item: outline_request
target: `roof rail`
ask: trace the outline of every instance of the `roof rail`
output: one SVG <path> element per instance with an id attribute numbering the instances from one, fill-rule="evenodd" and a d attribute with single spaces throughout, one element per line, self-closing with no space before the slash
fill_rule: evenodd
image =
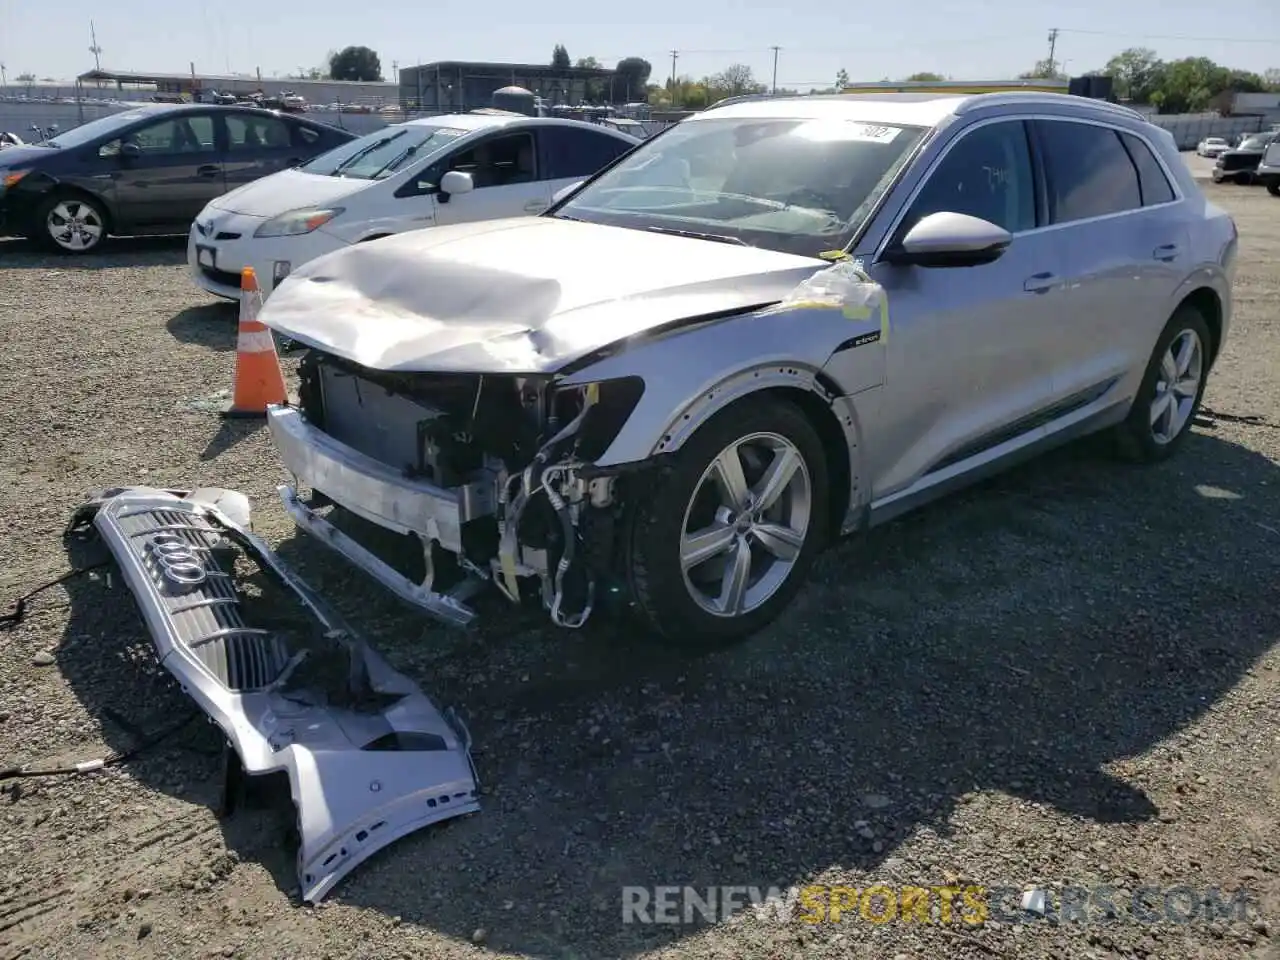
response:
<path id="1" fill-rule="evenodd" d="M 1038 101 L 1044 103 L 1077 103 L 1083 100 L 1110 112 L 1146 122 L 1147 118 L 1144 114 L 1125 105 L 1104 100 L 1068 94 L 1043 91 L 1003 91 L 973 95 L 956 111 L 961 114 L 986 106 L 1013 103 L 1026 103 L 1030 101 Z"/>
<path id="2" fill-rule="evenodd" d="M 791 95 L 779 95 L 768 93 L 760 93 L 756 94 L 748 94 L 725 98 L 703 109 L 702 113 L 725 106 L 746 102 L 774 99 L 783 99 Z"/>

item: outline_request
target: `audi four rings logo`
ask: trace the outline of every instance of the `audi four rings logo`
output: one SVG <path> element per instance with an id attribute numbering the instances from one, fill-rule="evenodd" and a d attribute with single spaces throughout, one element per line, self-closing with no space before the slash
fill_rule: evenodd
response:
<path id="1" fill-rule="evenodd" d="M 206 581 L 207 575 L 204 565 L 193 548 L 187 541 L 173 533 L 161 533 L 152 538 L 148 545 L 149 551 L 164 579 L 177 588 L 184 590 L 198 586 Z"/>

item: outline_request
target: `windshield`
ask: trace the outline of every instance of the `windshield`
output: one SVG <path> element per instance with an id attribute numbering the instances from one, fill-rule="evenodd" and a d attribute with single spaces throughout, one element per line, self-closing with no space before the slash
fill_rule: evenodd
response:
<path id="1" fill-rule="evenodd" d="M 159 115 L 159 111 L 139 110 L 133 110 L 115 114 L 85 123 L 60 134 L 48 141 L 50 145 L 66 148 L 74 147 L 111 134 L 136 121 Z"/>
<path id="2" fill-rule="evenodd" d="M 387 127 L 345 144 L 304 163 L 298 169 L 312 174 L 362 179 L 380 179 L 390 176 L 411 160 L 428 156 L 467 132 L 460 129 L 424 124 L 402 124 Z"/>
<path id="3" fill-rule="evenodd" d="M 1266 148 L 1274 138 L 1267 135 L 1250 137 L 1242 142 L 1239 149 L 1246 150 L 1262 150 Z"/>
<path id="4" fill-rule="evenodd" d="M 631 228 L 684 233 L 813 257 L 846 246 L 927 128 L 863 123 L 844 120 L 725 118 L 685 121 L 640 146 L 556 211 L 555 216 Z"/>

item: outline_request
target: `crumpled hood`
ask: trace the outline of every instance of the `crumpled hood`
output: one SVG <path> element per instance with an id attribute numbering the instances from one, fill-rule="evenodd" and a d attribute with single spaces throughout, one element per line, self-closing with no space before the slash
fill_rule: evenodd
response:
<path id="1" fill-rule="evenodd" d="M 261 320 L 281 334 L 372 369 L 406 371 L 541 373 L 552 371 L 592 351 L 676 320 L 777 302 L 803 280 L 828 265 L 822 260 L 691 238 L 537 216 L 428 228 L 338 250 L 303 265 L 273 291 L 262 311 Z"/>
<path id="2" fill-rule="evenodd" d="M 223 211 L 265 218 L 271 218 L 292 210 L 335 202 L 362 188 L 369 186 L 371 181 L 360 179 L 323 176 L 290 169 L 258 179 L 218 197 L 210 203 L 210 207 Z"/>

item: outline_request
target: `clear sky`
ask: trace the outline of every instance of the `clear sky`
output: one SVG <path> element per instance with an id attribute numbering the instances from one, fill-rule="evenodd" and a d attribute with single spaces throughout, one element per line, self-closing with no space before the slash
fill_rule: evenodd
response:
<path id="1" fill-rule="evenodd" d="M 679 0 L 615 3 L 588 0 L 415 3 L 402 0 L 114 0 L 0 0 L 0 58 L 10 79 L 25 71 L 65 80 L 93 66 L 89 20 L 94 20 L 104 68 L 182 72 L 193 63 L 201 73 L 262 72 L 264 78 L 322 64 L 328 50 L 359 43 L 377 50 L 389 80 L 393 61 L 403 66 L 439 60 L 549 62 L 553 46 L 563 42 L 573 60 L 591 55 L 608 65 L 627 55 L 650 60 L 655 81 L 670 76 L 672 48 L 680 51 L 676 72 L 701 77 L 736 62 L 750 65 L 761 83 L 772 80 L 773 45 L 779 45 L 778 86 L 828 86 L 842 67 L 853 81 L 903 77 L 926 69 L 959 79 L 1010 78 L 1047 55 L 1049 29 L 1059 27 L 1056 58 L 1068 74 L 1100 67 L 1112 53 L 1129 46 L 1149 46 L 1165 59 L 1202 55 L 1231 66 L 1258 71 L 1280 66 L 1280 0 L 1242 0 L 1226 5 L 1205 0 L 1083 0 L 1055 5 L 1042 0 L 909 0 L 905 2 L 832 4 L 742 0 L 693 7 Z"/>

